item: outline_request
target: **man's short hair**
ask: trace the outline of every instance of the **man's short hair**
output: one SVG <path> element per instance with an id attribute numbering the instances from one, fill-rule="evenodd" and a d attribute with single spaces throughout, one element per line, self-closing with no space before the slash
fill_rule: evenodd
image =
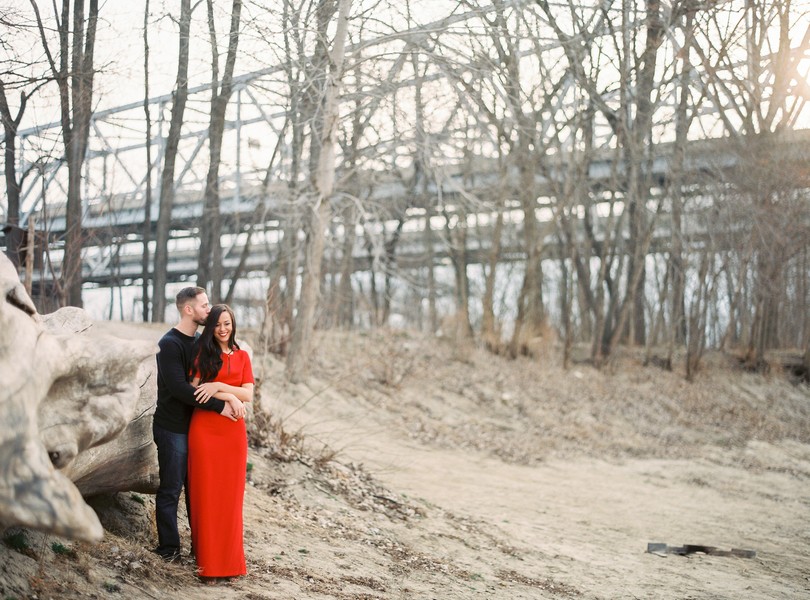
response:
<path id="1" fill-rule="evenodd" d="M 176 295 L 176 306 L 179 312 L 187 304 L 195 300 L 197 296 L 207 292 L 204 288 L 196 286 L 182 288 Z"/>

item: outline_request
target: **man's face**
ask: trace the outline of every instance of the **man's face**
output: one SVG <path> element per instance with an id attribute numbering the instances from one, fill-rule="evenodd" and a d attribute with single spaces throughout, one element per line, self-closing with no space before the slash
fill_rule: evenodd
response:
<path id="1" fill-rule="evenodd" d="M 202 293 L 197 295 L 194 301 L 190 305 L 192 312 L 192 320 L 198 325 L 204 325 L 208 314 L 210 313 L 211 307 L 206 293 Z"/>

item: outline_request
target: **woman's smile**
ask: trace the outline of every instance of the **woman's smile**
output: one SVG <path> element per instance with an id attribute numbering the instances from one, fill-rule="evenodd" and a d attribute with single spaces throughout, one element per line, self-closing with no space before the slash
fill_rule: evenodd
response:
<path id="1" fill-rule="evenodd" d="M 216 325 L 215 332 L 216 337 L 223 349 L 227 349 L 233 328 L 230 316 L 227 311 L 223 311 Z"/>

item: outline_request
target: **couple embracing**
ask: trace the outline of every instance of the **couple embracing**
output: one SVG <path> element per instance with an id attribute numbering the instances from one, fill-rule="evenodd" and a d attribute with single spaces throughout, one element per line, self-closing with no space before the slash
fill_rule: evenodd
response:
<path id="1" fill-rule="evenodd" d="M 249 355 L 235 342 L 236 326 L 232 310 L 225 304 L 211 306 L 204 288 L 188 287 L 177 293 L 176 304 L 180 316 L 178 324 L 161 338 L 157 358 L 157 404 L 153 424 L 153 433 L 158 452 L 160 484 L 156 496 L 156 521 L 159 544 L 154 551 L 167 561 L 180 558 L 180 540 L 177 523 L 177 511 L 181 492 L 184 486 L 192 540 L 192 549 L 200 576 L 207 580 L 244 575 L 246 571 L 243 542 L 243 519 L 242 514 L 247 462 L 247 441 L 244 403 L 252 401 L 254 381 Z M 204 325 L 202 335 L 196 333 L 199 325 Z"/>

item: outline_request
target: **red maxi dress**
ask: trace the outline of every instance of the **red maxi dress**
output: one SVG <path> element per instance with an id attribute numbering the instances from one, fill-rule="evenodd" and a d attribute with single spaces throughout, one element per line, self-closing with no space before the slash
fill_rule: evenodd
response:
<path id="1" fill-rule="evenodd" d="M 199 575 L 206 577 L 226 577 L 246 574 L 243 540 L 243 503 L 245 487 L 247 456 L 247 439 L 245 422 L 243 418 L 235 422 L 213 411 L 194 409 L 189 432 L 188 474 L 191 534 Z M 254 383 L 250 358 L 245 350 L 234 350 L 233 354 L 222 354 L 223 365 L 214 380 L 238 387 L 246 383 Z"/>

